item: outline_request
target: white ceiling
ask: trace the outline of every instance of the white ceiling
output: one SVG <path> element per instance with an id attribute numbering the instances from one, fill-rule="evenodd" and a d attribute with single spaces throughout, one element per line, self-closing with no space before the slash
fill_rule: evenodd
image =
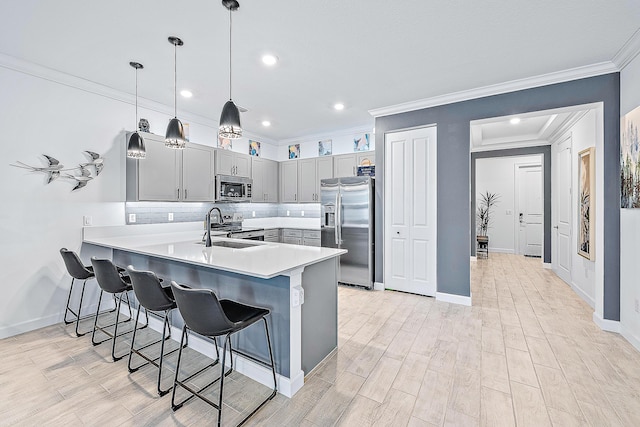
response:
<path id="1" fill-rule="evenodd" d="M 445 1 L 431 0 L 391 2 L 380 0 L 240 0 L 241 7 L 234 15 L 234 101 L 250 110 L 242 115 L 245 130 L 277 140 L 359 126 L 374 125 L 367 110 L 611 60 L 640 26 L 640 1 L 529 0 Z M 134 59 L 146 67 L 140 74 L 140 96 L 168 105 L 173 105 L 173 48 L 166 40 L 171 34 L 181 37 L 186 44 L 178 50 L 178 87 L 193 90 L 194 98 L 178 100 L 180 109 L 216 120 L 228 95 L 228 13 L 218 0 L 112 0 L 99 2 L 82 0 L 24 0 L 3 2 L 0 15 L 0 53 L 41 65 L 133 94 L 133 71 L 127 63 Z M 281 59 L 275 68 L 267 68 L 259 61 L 263 52 L 272 52 Z M 331 106 L 338 101 L 345 102 L 346 110 L 335 112 Z M 272 128 L 263 128 L 260 124 L 265 119 L 272 120 Z"/>

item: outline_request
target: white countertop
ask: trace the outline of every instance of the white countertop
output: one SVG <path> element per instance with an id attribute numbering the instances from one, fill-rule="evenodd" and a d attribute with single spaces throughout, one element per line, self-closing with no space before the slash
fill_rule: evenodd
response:
<path id="1" fill-rule="evenodd" d="M 256 246 L 240 249 L 234 249 L 222 247 L 215 247 L 206 248 L 201 242 L 203 233 L 202 224 L 197 223 L 145 225 L 136 225 L 101 227 L 84 227 L 83 232 L 83 241 L 91 244 L 203 266 L 266 279 L 287 273 L 293 270 L 338 256 L 347 252 L 346 250 L 234 239 L 211 236 L 213 241 L 229 241 L 249 243 Z"/>

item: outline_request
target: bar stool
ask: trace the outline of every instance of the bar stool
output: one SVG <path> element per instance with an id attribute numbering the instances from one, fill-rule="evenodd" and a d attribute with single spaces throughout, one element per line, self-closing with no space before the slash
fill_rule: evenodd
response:
<path id="1" fill-rule="evenodd" d="M 146 365 L 151 364 L 158 368 L 157 389 L 159 395 L 163 396 L 171 390 L 171 387 L 165 390 L 161 390 L 161 382 L 163 362 L 164 356 L 171 354 L 178 350 L 177 348 L 165 354 L 164 351 L 165 341 L 171 337 L 171 330 L 169 320 L 170 312 L 177 307 L 172 291 L 170 286 L 163 287 L 159 278 L 152 271 L 141 271 L 135 270 L 133 266 L 129 265 L 127 269 L 135 295 L 140 305 L 136 316 L 129 355 L 128 362 L 128 369 L 131 374 Z M 162 338 L 159 340 L 135 349 L 135 342 L 139 317 L 143 307 L 146 313 L 149 312 L 158 316 L 157 312 L 164 312 Z M 151 358 L 140 351 L 159 343 L 161 343 L 160 354 L 159 358 Z M 133 352 L 147 361 L 136 367 L 132 367 L 132 358 Z"/>
<path id="2" fill-rule="evenodd" d="M 176 368 L 172 398 L 172 408 L 175 412 L 187 401 L 196 396 L 218 410 L 218 426 L 220 426 L 221 419 L 224 379 L 233 369 L 233 353 L 230 339 L 231 335 L 261 320 L 264 324 L 270 359 L 270 364 L 236 349 L 235 352 L 267 367 L 271 368 L 274 382 L 273 392 L 237 425 L 241 425 L 246 421 L 276 395 L 277 389 L 275 366 L 266 316 L 271 312 L 267 309 L 241 304 L 231 300 L 219 300 L 212 290 L 206 289 L 192 289 L 172 281 L 171 285 L 179 311 L 185 322 L 183 329 L 179 354 Z M 224 336 L 220 376 L 212 382 L 201 389 L 196 390 L 185 383 L 209 367 L 215 365 L 218 361 L 179 381 L 180 364 L 182 353 L 182 345 L 189 330 L 206 337 L 214 338 Z M 219 403 L 215 403 L 201 394 L 204 390 L 220 380 Z M 178 385 L 193 394 L 179 403 L 175 402 L 176 389 Z M 231 359 L 231 368 L 225 373 L 225 362 L 228 343 Z M 217 344 L 216 351 L 218 356 Z"/>
<path id="3" fill-rule="evenodd" d="M 84 266 L 76 253 L 65 248 L 61 248 L 60 252 L 66 267 L 68 273 L 72 278 L 67 300 L 63 323 L 67 324 L 76 323 L 75 332 L 77 338 L 86 334 L 90 331 L 79 333 L 79 324 L 80 320 L 84 320 L 90 318 L 96 314 L 92 313 L 81 317 L 81 312 L 86 285 L 86 281 L 95 277 L 92 266 Z M 79 304 L 76 313 L 70 306 L 71 297 L 73 292 L 74 286 L 76 280 L 82 280 L 82 287 Z M 66 319 L 69 312 L 76 318 L 71 320 Z M 113 312 L 115 308 L 101 313 Z"/>
<path id="4" fill-rule="evenodd" d="M 101 290 L 97 308 L 92 337 L 92 343 L 94 346 L 112 339 L 112 346 L 111 355 L 114 362 L 123 358 L 126 354 L 119 356 L 115 356 L 115 348 L 117 338 L 132 332 L 132 330 L 118 334 L 118 325 L 132 320 L 131 304 L 127 293 L 133 289 L 131 285 L 129 277 L 120 275 L 116 266 L 109 259 L 99 259 L 92 256 L 91 261 L 94 273 Z M 100 306 L 102 298 L 104 292 L 110 293 L 117 299 L 115 323 L 104 326 L 99 326 L 98 322 Z M 123 297 L 126 297 L 127 303 L 129 307 L 129 318 L 120 322 L 119 318 L 121 305 Z M 95 341 L 95 336 L 97 329 L 109 337 L 101 341 Z M 113 334 L 105 329 L 114 325 L 114 330 Z M 148 326 L 148 315 L 145 311 L 146 319 L 146 323 L 143 328 Z"/>

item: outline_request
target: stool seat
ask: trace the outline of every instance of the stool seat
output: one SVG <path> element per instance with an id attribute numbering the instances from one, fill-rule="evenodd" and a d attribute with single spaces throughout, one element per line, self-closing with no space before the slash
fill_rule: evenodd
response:
<path id="1" fill-rule="evenodd" d="M 270 313 L 268 309 L 246 305 L 227 299 L 219 300 L 221 306 L 226 316 L 234 325 L 233 331 L 240 330 L 262 319 L 262 318 Z"/>

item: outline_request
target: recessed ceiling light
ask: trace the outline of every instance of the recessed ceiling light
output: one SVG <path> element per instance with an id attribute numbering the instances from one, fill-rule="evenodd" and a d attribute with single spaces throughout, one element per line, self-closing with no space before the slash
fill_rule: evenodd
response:
<path id="1" fill-rule="evenodd" d="M 271 122 L 267 120 L 263 120 L 265 121 L 262 121 L 262 125 L 266 127 L 269 127 L 271 124 Z"/>
<path id="2" fill-rule="evenodd" d="M 262 61 L 265 65 L 270 66 L 271 66 L 275 65 L 278 61 L 278 57 L 274 55 L 268 54 L 266 54 L 262 56 Z"/>
<path id="3" fill-rule="evenodd" d="M 340 103 L 336 103 L 335 105 L 334 103 L 334 109 L 340 111 L 344 109 L 345 108 L 344 104 Z"/>
<path id="4" fill-rule="evenodd" d="M 515 118 L 510 119 L 510 123 L 514 125 L 520 123 L 521 119 L 517 117 L 513 117 Z"/>
<path id="5" fill-rule="evenodd" d="M 190 98 L 194 95 L 193 94 L 191 91 L 187 90 L 183 90 L 179 93 L 185 98 Z"/>

